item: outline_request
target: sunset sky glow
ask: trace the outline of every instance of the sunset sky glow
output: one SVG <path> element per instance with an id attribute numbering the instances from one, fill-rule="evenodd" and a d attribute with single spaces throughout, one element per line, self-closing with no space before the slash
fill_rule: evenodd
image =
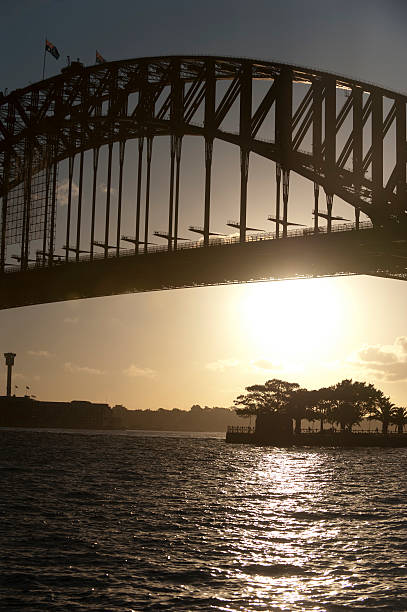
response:
<path id="1" fill-rule="evenodd" d="M 0 351 L 17 353 L 14 383 L 22 394 L 27 386 L 39 399 L 60 400 L 83 399 L 123 404 L 128 408 L 189 408 L 192 404 L 229 406 L 246 385 L 280 377 L 314 389 L 348 377 L 374 383 L 400 405 L 407 405 L 407 282 L 357 276 L 189 289 L 83 300 L 0 311 Z M 258 58 L 314 67 L 371 82 L 399 91 L 407 91 L 405 66 L 407 6 L 403 1 L 362 0 L 358 2 L 312 0 L 205 2 L 199 15 L 195 3 L 159 1 L 151 4 L 120 0 L 116 2 L 2 1 L 0 9 L 3 28 L 1 76 L 2 90 L 22 87 L 41 78 L 44 36 L 58 47 L 61 59 L 47 58 L 47 77 L 57 73 L 66 64 L 66 56 L 78 57 L 87 65 L 94 64 L 96 48 L 108 60 L 172 54 L 208 54 Z M 238 151 L 220 143 L 215 150 L 214 186 L 216 206 L 213 230 L 223 231 L 224 218 L 230 218 L 239 196 Z M 192 212 L 184 224 L 194 223 L 193 202 L 202 198 L 203 145 L 190 140 L 183 158 L 181 205 Z M 253 160 L 249 189 L 252 205 L 272 206 L 275 191 L 264 160 Z M 303 203 L 312 201 L 312 185 L 295 179 L 290 197 L 301 222 Z M 153 185 L 155 199 L 166 198 L 166 172 Z M 59 206 L 64 214 L 64 185 L 61 179 Z M 5 392 L 5 367 L 0 376 L 0 395 Z"/>

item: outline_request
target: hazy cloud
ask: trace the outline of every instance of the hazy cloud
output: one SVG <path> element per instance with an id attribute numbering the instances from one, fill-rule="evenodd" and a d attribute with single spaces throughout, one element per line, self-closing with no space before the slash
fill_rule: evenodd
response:
<path id="1" fill-rule="evenodd" d="M 105 184 L 101 184 L 100 187 L 100 191 L 103 193 L 107 193 L 107 185 Z M 115 195 L 116 193 L 116 189 L 112 187 L 111 186 L 110 191 L 111 195 Z"/>
<path id="2" fill-rule="evenodd" d="M 64 365 L 65 371 L 66 371 L 73 374 L 80 373 L 88 374 L 93 375 L 100 375 L 104 374 L 104 372 L 98 369 L 89 367 L 87 366 L 80 366 L 76 364 L 74 364 L 70 362 L 66 362 Z"/>
<path id="3" fill-rule="evenodd" d="M 61 206 L 66 206 L 68 203 L 69 181 L 65 180 L 60 184 L 58 186 L 58 204 Z M 77 197 L 79 193 L 79 187 L 73 180 L 72 185 L 72 198 Z"/>
<path id="4" fill-rule="evenodd" d="M 205 365 L 206 369 L 208 369 L 212 371 L 223 371 L 228 368 L 232 368 L 238 366 L 240 362 L 238 360 L 231 358 L 227 359 L 220 359 L 214 362 L 211 362 Z"/>
<path id="5" fill-rule="evenodd" d="M 51 357 L 51 353 L 49 351 L 45 350 L 28 350 L 27 353 L 28 355 L 38 357 L 43 357 L 47 358 Z"/>
<path id="6" fill-rule="evenodd" d="M 63 322 L 66 323 L 70 324 L 74 324 L 78 323 L 79 320 L 78 317 L 67 317 L 63 319 Z"/>
<path id="7" fill-rule="evenodd" d="M 27 380 L 27 376 L 24 374 L 20 372 L 13 372 L 13 380 Z"/>
<path id="8" fill-rule="evenodd" d="M 357 354 L 360 362 L 367 363 L 375 363 L 386 364 L 393 363 L 398 360 L 398 356 L 395 353 L 385 349 L 385 348 L 378 346 L 369 346 L 359 350 Z"/>
<path id="9" fill-rule="evenodd" d="M 344 364 L 342 360 L 336 359 L 338 360 L 334 360 L 327 362 L 323 362 L 322 361 L 321 366 L 329 370 L 332 370 L 337 371 L 342 368 L 343 368 Z"/>
<path id="10" fill-rule="evenodd" d="M 349 360 L 354 365 L 369 370 L 372 374 L 385 381 L 390 382 L 394 382 L 407 381 L 407 337 L 398 337 L 392 345 L 367 345 L 358 350 Z"/>
<path id="11" fill-rule="evenodd" d="M 155 377 L 157 373 L 153 370 L 149 368 L 143 368 L 139 367 L 134 364 L 132 364 L 122 372 L 127 376 L 132 377 L 138 377 L 153 378 Z"/>
<path id="12" fill-rule="evenodd" d="M 276 364 L 268 360 L 264 359 L 260 359 L 256 361 L 252 361 L 251 364 L 254 368 L 264 370 L 272 370 L 279 369 L 282 367 L 278 364 Z"/>

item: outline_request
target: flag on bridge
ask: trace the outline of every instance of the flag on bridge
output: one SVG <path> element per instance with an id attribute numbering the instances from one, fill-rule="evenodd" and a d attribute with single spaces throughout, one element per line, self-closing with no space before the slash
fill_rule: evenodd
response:
<path id="1" fill-rule="evenodd" d="M 102 64 L 106 62 L 106 61 L 100 53 L 96 50 L 96 64 Z"/>
<path id="2" fill-rule="evenodd" d="M 55 59 L 59 59 L 59 57 L 60 55 L 58 50 L 55 45 L 54 45 L 50 42 L 47 40 L 46 39 L 45 46 L 45 51 L 48 51 Z"/>

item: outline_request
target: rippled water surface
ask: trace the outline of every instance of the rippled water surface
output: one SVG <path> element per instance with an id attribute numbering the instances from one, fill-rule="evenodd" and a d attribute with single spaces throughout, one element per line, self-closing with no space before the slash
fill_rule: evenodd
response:
<path id="1" fill-rule="evenodd" d="M 224 444 L 223 436 L 123 433 L 61 433 L 0 430 L 1 479 L 0 550 L 0 610 L 138 610 L 178 610 L 269 611 L 278 610 L 407 610 L 407 551 L 406 482 L 407 450 L 401 449 L 276 449 Z"/>

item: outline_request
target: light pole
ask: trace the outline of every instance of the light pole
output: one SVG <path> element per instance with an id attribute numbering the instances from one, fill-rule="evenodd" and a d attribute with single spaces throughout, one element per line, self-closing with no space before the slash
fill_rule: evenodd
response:
<path id="1" fill-rule="evenodd" d="M 11 390 L 12 372 L 12 368 L 14 364 L 14 359 L 16 355 L 15 353 L 4 353 L 5 361 L 6 359 L 7 373 L 7 390 L 6 394 L 8 398 L 9 397 L 11 396 Z"/>

